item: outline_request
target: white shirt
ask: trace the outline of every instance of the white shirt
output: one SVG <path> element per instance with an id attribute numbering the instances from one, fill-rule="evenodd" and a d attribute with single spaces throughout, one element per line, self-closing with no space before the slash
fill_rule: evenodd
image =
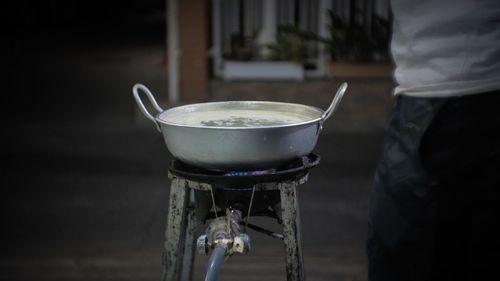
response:
<path id="1" fill-rule="evenodd" d="M 397 84 L 394 93 L 422 97 L 437 97 L 458 96 L 486 92 L 500 89 L 500 0 L 392 0 L 392 7 L 394 16 L 393 33 L 391 44 L 392 55 L 396 66 L 394 76 Z"/>

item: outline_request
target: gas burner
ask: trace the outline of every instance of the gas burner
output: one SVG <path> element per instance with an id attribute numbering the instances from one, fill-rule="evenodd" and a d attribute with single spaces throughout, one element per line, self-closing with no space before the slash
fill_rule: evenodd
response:
<path id="1" fill-rule="evenodd" d="M 172 180 L 170 188 L 170 198 L 166 233 L 165 254 L 164 280 L 184 280 L 180 273 L 191 274 L 194 251 L 195 247 L 199 254 L 210 255 L 207 275 L 217 274 L 224 260 L 234 254 L 247 254 L 250 249 L 250 237 L 246 232 L 247 228 L 260 232 L 282 241 L 285 249 L 285 259 L 287 280 L 304 280 L 304 272 L 300 239 L 300 217 L 297 187 L 307 181 L 309 170 L 319 164 L 321 158 L 313 152 L 306 156 L 297 158 L 283 165 L 263 170 L 232 171 L 211 170 L 193 166 L 176 159 L 172 160 L 169 167 L 169 176 Z M 251 216 L 266 216 L 277 220 L 278 224 L 282 226 L 282 233 L 276 233 L 248 222 Z M 204 233 L 196 239 L 195 235 L 198 229 L 205 224 L 207 225 Z"/>
<path id="2" fill-rule="evenodd" d="M 247 171 L 233 171 L 225 173 L 224 176 L 233 176 L 237 177 L 246 176 L 256 176 L 261 175 L 272 174 L 276 172 L 276 169 L 268 169 L 266 170 Z"/>
<path id="3" fill-rule="evenodd" d="M 218 183 L 227 186 L 233 186 L 235 187 L 252 185 L 256 183 L 275 182 L 298 179 L 308 173 L 309 170 L 319 164 L 320 158 L 317 154 L 311 153 L 306 156 L 295 159 L 281 166 L 269 169 L 263 170 L 233 171 L 225 171 L 205 169 L 190 165 L 175 159 L 170 164 L 169 171 L 174 175 L 182 177 L 191 180 L 211 184 Z"/>

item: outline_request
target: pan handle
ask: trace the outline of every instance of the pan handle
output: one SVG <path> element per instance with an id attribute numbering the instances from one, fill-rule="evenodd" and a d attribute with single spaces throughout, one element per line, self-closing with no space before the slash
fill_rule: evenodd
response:
<path id="1" fill-rule="evenodd" d="M 157 129 L 161 132 L 160 126 L 153 115 L 151 115 L 144 105 L 140 97 L 140 93 L 139 90 L 143 91 L 146 95 L 150 102 L 153 106 L 158 112 L 159 113 L 163 111 L 163 110 L 158 104 L 152 94 L 147 87 L 141 84 L 135 84 L 133 87 L 133 93 L 135 100 L 139 107 L 139 108 L 144 115 L 155 123 Z"/>
<path id="2" fill-rule="evenodd" d="M 335 95 L 330 105 L 321 117 L 320 123 L 319 124 L 318 133 L 322 130 L 323 126 L 323 123 L 334 113 L 335 113 L 338 108 L 338 106 L 345 93 L 348 86 L 347 82 L 343 82 L 340 86 Z"/>

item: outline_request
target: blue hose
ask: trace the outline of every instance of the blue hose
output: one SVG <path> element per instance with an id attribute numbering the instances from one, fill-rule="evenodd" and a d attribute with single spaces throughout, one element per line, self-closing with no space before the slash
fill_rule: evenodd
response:
<path id="1" fill-rule="evenodd" d="M 205 281 L 217 281 L 218 279 L 219 272 L 224 262 L 225 255 L 226 251 L 226 247 L 224 246 L 216 246 L 213 250 L 208 262 L 207 270 L 206 272 Z"/>

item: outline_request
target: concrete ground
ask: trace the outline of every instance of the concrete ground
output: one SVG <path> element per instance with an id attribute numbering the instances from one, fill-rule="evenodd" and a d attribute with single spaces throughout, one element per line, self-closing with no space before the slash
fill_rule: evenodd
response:
<path id="1" fill-rule="evenodd" d="M 152 124 L 139 113 L 132 97 L 131 88 L 134 83 L 140 82 L 149 86 L 158 97 L 166 97 L 166 79 L 162 30 L 150 25 L 128 27 L 128 32 L 120 32 L 123 28 L 112 28 L 101 34 L 98 26 L 92 28 L 32 31 L 23 38 L 13 38 L 5 66 L 8 73 L 3 95 L 2 126 L 2 158 L 4 163 L 1 202 L 2 239 L 0 243 L 0 280 L 159 280 L 161 269 L 161 256 L 169 191 L 167 172 L 170 155 Z M 300 187 L 300 201 L 304 258 L 308 280 L 362 281 L 367 279 L 364 247 L 367 231 L 368 202 L 372 177 L 380 149 L 384 124 L 391 104 L 391 79 L 346 79 L 350 84 L 348 92 L 336 115 L 326 123 L 315 150 L 322 158 L 320 165 L 311 171 L 309 181 Z M 294 102 L 326 108 L 342 79 L 299 82 L 237 82 L 229 83 L 213 80 L 209 86 L 209 100 L 250 99 Z M 285 280 L 283 249 L 281 242 L 251 231 L 253 249 L 248 255 L 231 257 L 222 269 L 221 280 Z M 202 280 L 207 257 L 196 258 L 194 280 Z M 271 220 L 256 218 L 251 221 L 279 231 L 278 226 Z M 174 106 L 163 102 L 164 107 Z"/>

